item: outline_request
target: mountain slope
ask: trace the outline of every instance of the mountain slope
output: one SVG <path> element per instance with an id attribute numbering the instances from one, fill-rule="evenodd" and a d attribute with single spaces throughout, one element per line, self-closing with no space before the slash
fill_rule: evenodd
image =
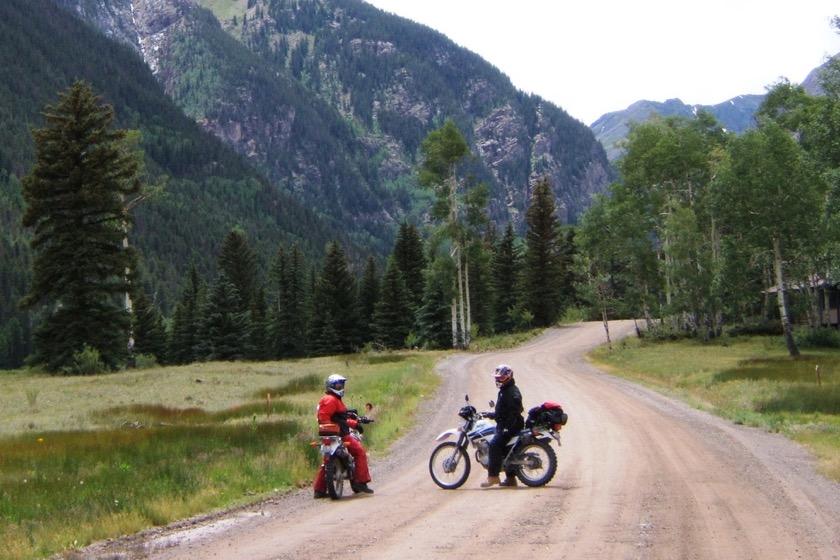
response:
<path id="1" fill-rule="evenodd" d="M 512 218 L 520 227 L 532 184 L 540 177 L 549 176 L 567 222 L 572 222 L 587 206 L 592 193 L 604 190 L 610 172 L 605 153 L 586 126 L 539 97 L 523 95 L 498 70 L 433 30 L 379 10 L 359 0 L 261 0 L 204 3 L 215 10 L 216 16 L 184 0 L 110 0 L 96 4 L 82 0 L 61 0 L 104 31 L 137 48 L 173 100 L 206 129 L 220 137 L 330 221 L 354 229 L 356 237 L 390 240 L 401 219 L 423 220 L 428 210 L 428 195 L 417 190 L 414 172 L 418 145 L 429 131 L 451 117 L 466 135 L 478 157 L 471 171 L 491 184 L 491 216 L 502 223 Z"/>
<path id="2" fill-rule="evenodd" d="M 4 0 L 0 5 L 0 94 L 0 289 L 0 363 L 4 331 L 14 318 L 26 332 L 29 319 L 16 308 L 28 282 L 30 257 L 27 234 L 19 226 L 23 205 L 19 179 L 32 165 L 35 153 L 30 129 L 46 125 L 39 113 L 76 79 L 88 81 L 116 111 L 117 127 L 140 129 L 151 181 L 167 180 L 165 195 L 136 206 L 136 221 L 130 240 L 143 254 L 143 278 L 167 313 L 178 292 L 187 263 L 193 260 L 208 278 L 215 274 L 216 255 L 226 232 L 234 226 L 241 226 L 264 260 L 274 253 L 280 243 L 298 242 L 306 253 L 317 259 L 328 241 L 342 236 L 289 193 L 278 189 L 226 145 L 204 131 L 172 103 L 141 58 L 132 50 L 114 43 L 50 0 Z"/>
<path id="3" fill-rule="evenodd" d="M 710 113 L 728 130 L 739 134 L 755 126 L 754 115 L 764 99 L 764 95 L 742 95 L 715 105 L 687 105 L 678 99 L 671 99 L 663 103 L 644 100 L 634 103 L 624 110 L 608 113 L 602 116 L 590 126 L 596 137 L 604 146 L 611 162 L 621 155 L 621 150 L 618 144 L 626 137 L 630 122 L 643 122 L 653 115 L 686 117 L 690 118 L 702 109 Z M 810 72 L 800 85 L 811 95 L 822 95 L 823 91 L 820 82 L 820 73 L 828 63 L 828 61 Z"/>
<path id="4" fill-rule="evenodd" d="M 608 113 L 602 116 L 590 126 L 596 137 L 604 147 L 611 162 L 621 155 L 620 143 L 626 136 L 631 122 L 641 123 L 649 119 L 652 115 L 673 116 L 691 118 L 701 110 L 709 112 L 728 130 L 740 134 L 754 125 L 753 116 L 763 100 L 764 95 L 742 95 L 716 105 L 707 106 L 701 105 L 688 105 L 677 99 L 671 99 L 664 102 L 656 102 L 645 100 L 637 101 L 624 110 Z"/>

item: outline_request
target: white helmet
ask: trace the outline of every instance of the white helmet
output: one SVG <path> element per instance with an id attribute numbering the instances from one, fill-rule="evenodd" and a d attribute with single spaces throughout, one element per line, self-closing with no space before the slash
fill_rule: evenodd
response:
<path id="1" fill-rule="evenodd" d="M 337 374 L 332 374 L 327 378 L 326 383 L 326 391 L 332 393 L 339 397 L 343 397 L 345 389 L 346 378 L 343 377 Z"/>

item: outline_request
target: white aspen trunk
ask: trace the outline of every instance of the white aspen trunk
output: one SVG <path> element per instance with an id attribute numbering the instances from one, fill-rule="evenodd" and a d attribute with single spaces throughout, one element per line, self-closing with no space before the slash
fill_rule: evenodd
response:
<path id="1" fill-rule="evenodd" d="M 451 304 L 451 316 L 452 338 L 452 344 L 453 348 L 458 348 L 458 338 L 457 315 L 457 298 L 453 297 Z"/>
<path id="2" fill-rule="evenodd" d="M 458 289 L 458 307 L 459 329 L 461 348 L 466 348 L 465 308 L 464 297 L 463 267 L 461 257 L 460 247 L 458 248 L 456 265 Z"/>
<path id="3" fill-rule="evenodd" d="M 607 344 L 609 349 L 612 349 L 610 333 L 609 326 L 607 311 L 606 307 L 602 307 L 601 311 L 602 319 L 606 335 Z"/>
<path id="4" fill-rule="evenodd" d="M 464 347 L 465 349 L 469 348 L 471 340 L 471 309 L 469 283 L 469 265 L 468 260 L 465 256 L 464 263 L 464 276 L 465 296 L 464 300 L 466 308 L 466 315 L 464 323 Z"/>
<path id="5" fill-rule="evenodd" d="M 711 240 L 712 258 L 716 268 L 721 261 L 721 241 L 716 226 L 716 221 L 713 217 L 711 220 Z M 719 336 L 723 333 L 723 314 L 720 305 L 715 305 L 714 327 L 716 335 Z"/>
<path id="6" fill-rule="evenodd" d="M 773 242 L 774 256 L 774 268 L 777 291 L 777 302 L 782 324 L 785 339 L 789 353 L 793 357 L 799 356 L 799 352 L 793 337 L 791 324 L 785 291 L 784 269 L 779 239 L 775 238 Z"/>

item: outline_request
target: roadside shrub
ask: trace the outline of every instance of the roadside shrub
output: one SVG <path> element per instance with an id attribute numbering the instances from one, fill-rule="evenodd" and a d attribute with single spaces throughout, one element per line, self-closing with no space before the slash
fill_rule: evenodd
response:
<path id="1" fill-rule="evenodd" d="M 840 333 L 837 329 L 825 327 L 817 328 L 811 328 L 799 329 L 794 332 L 794 338 L 798 346 L 805 348 L 829 348 L 836 349 L 840 348 Z"/>
<path id="2" fill-rule="evenodd" d="M 106 371 L 105 364 L 101 361 L 99 352 L 97 349 L 85 344 L 81 351 L 74 353 L 72 364 L 62 370 L 64 374 L 79 375 L 92 375 L 102 373 Z"/>
<path id="3" fill-rule="evenodd" d="M 732 337 L 743 336 L 781 336 L 783 332 L 780 321 L 762 321 L 756 322 L 746 323 L 727 329 L 727 334 Z"/>
<path id="4" fill-rule="evenodd" d="M 157 359 L 154 355 L 150 354 L 138 354 L 135 358 L 135 367 L 138 369 L 149 369 L 154 368 L 159 366 Z"/>

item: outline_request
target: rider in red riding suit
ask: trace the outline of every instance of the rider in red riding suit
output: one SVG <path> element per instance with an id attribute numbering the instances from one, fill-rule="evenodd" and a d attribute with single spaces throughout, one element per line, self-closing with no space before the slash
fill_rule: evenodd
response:
<path id="1" fill-rule="evenodd" d="M 340 434 L 345 445 L 355 461 L 355 474 L 352 486 L 354 492 L 374 493 L 367 483 L 371 481 L 366 452 L 360 442 L 350 435 L 350 428 L 356 428 L 358 424 L 357 419 L 349 417 L 348 410 L 342 400 L 346 379 L 339 375 L 334 374 L 329 376 L 326 382 L 326 394 L 319 402 L 317 412 L 318 424 L 335 423 L 340 427 Z M 314 483 L 314 495 L 315 499 L 328 497 L 323 463 L 317 473 Z"/>

